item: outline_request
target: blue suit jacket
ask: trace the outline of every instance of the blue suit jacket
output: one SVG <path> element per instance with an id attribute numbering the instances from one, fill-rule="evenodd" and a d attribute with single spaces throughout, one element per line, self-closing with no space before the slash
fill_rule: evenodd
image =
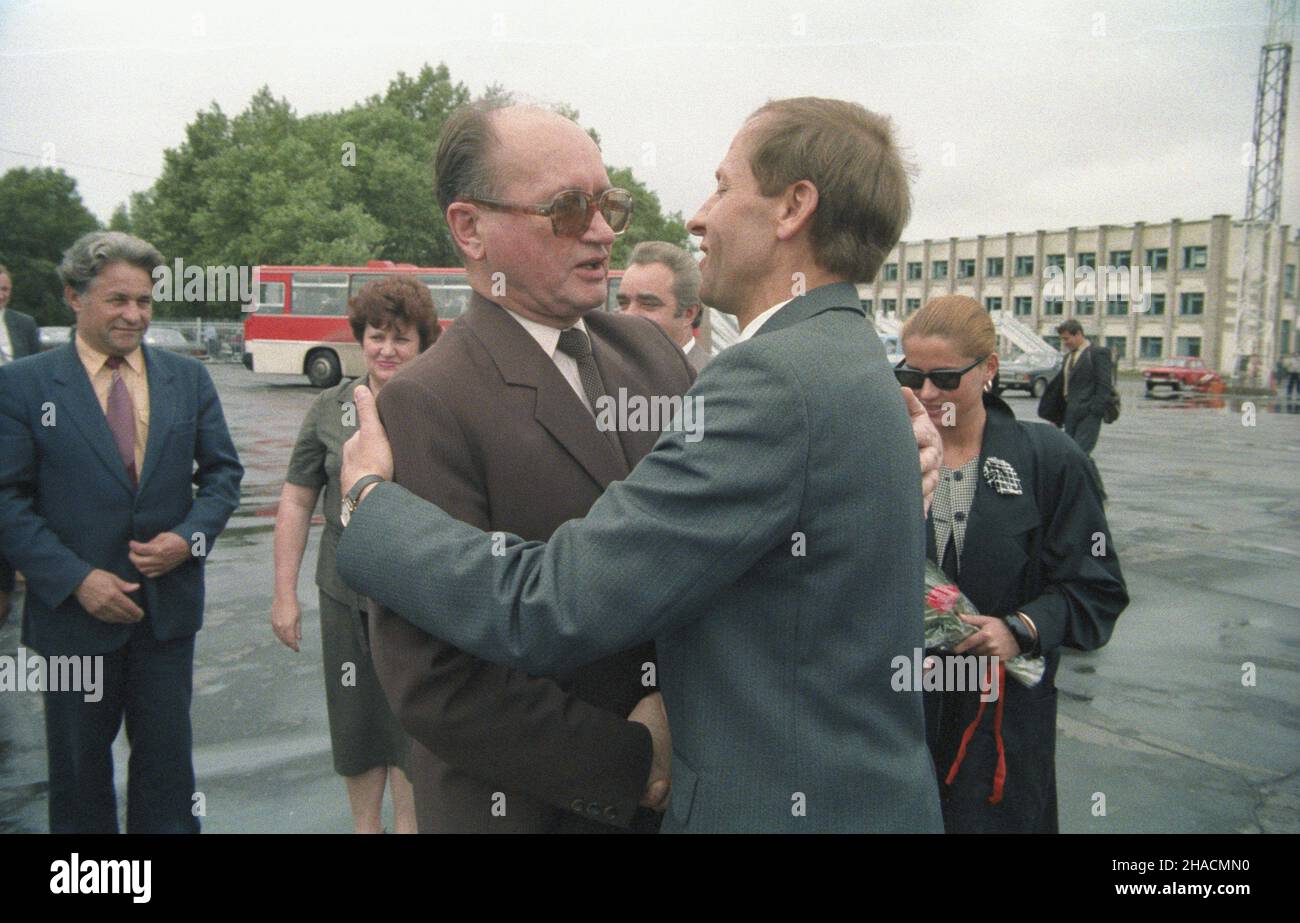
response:
<path id="1" fill-rule="evenodd" d="M 148 613 L 154 634 L 160 641 L 193 635 L 202 625 L 204 557 L 195 555 L 159 579 L 144 578 L 128 560 L 128 540 L 148 541 L 164 531 L 179 533 L 191 547 L 210 553 L 231 512 L 238 506 L 242 469 L 228 432 L 215 388 L 201 362 L 143 346 L 150 394 L 149 434 L 138 490 L 133 489 L 74 343 L 0 367 L 0 552 L 27 577 L 22 643 L 46 655 L 107 653 L 126 643 L 134 626 L 107 623 L 89 616 L 73 593 L 94 567 L 142 585 L 133 598 Z"/>
<path id="2" fill-rule="evenodd" d="M 926 743 L 920 693 L 892 689 L 893 659 L 923 648 L 924 522 L 916 446 L 900 390 L 851 284 L 823 286 L 785 305 L 754 337 L 715 356 L 687 395 L 702 406 L 702 439 L 667 431 L 626 480 L 612 484 L 583 519 L 568 521 L 545 544 L 485 533 L 454 519 L 395 484 L 380 484 L 362 503 L 343 534 L 337 561 L 345 581 L 419 627 L 483 658 L 542 674 L 560 672 L 653 637 L 657 643 L 660 684 L 673 732 L 673 786 L 664 831 L 942 831 L 938 791 Z"/>

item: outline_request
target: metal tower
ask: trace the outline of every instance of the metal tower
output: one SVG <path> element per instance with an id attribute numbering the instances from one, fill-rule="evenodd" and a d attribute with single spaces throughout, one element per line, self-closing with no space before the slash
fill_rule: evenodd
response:
<path id="1" fill-rule="evenodd" d="M 1268 33 L 1261 51 L 1252 140 L 1254 159 L 1250 170 L 1245 212 L 1242 223 L 1243 252 L 1235 328 L 1235 357 L 1232 372 L 1241 384 L 1257 387 L 1265 382 L 1271 367 L 1278 313 L 1278 284 L 1283 246 L 1280 229 L 1283 155 L 1296 0 L 1270 0 Z"/>

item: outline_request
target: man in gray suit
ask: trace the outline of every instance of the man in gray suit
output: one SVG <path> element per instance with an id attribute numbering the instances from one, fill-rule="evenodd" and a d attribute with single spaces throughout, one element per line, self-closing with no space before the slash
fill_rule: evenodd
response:
<path id="1" fill-rule="evenodd" d="M 924 543 L 921 475 L 908 411 L 852 283 L 871 280 L 901 233 L 910 209 L 907 178 L 887 121 L 850 102 L 805 98 L 770 102 L 747 120 L 717 171 L 718 187 L 689 225 L 702 239 L 703 300 L 738 317 L 743 340 L 714 358 L 686 395 L 703 414 L 703 439 L 671 426 L 625 480 L 611 484 L 585 517 L 562 524 L 545 543 L 481 532 L 389 482 L 362 483 L 362 474 L 391 475 L 391 463 L 369 392 L 356 389 L 361 431 L 345 448 L 343 480 L 360 497 L 339 548 L 339 572 L 349 584 L 412 623 L 476 655 L 537 673 L 554 673 L 655 638 L 663 698 L 672 724 L 671 791 L 664 831 L 942 831 L 942 823 L 919 693 L 892 689 L 893 659 L 923 648 L 922 608 Z M 657 764 L 669 762 L 655 739 Z"/>
<path id="2" fill-rule="evenodd" d="M 619 287 L 617 299 L 622 313 L 646 318 L 659 326 L 686 355 L 688 361 L 698 374 L 712 357 L 710 351 L 698 342 L 695 333 L 700 325 L 704 308 L 699 297 L 701 274 L 694 257 L 681 247 L 662 241 L 644 241 L 634 248 Z"/>

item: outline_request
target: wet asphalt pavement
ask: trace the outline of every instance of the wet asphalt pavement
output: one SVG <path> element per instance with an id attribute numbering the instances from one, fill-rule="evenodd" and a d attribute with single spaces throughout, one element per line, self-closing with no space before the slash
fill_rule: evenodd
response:
<path id="1" fill-rule="evenodd" d="M 1059 674 L 1058 789 L 1063 832 L 1300 832 L 1300 677 L 1300 405 L 1255 397 L 1254 426 L 1243 425 L 1242 398 L 1144 397 L 1138 382 L 1123 382 L 1124 416 L 1103 430 L 1095 457 L 1109 493 L 1108 513 L 1132 599 L 1108 647 L 1091 655 L 1066 652 Z M 346 832 L 352 828 L 343 783 L 331 768 L 313 569 L 320 528 L 313 528 L 298 586 L 304 616 L 301 654 L 280 645 L 268 627 L 272 592 L 272 532 L 276 502 L 297 428 L 316 393 L 300 378 L 255 376 L 237 365 L 212 365 L 213 375 L 244 467 L 242 503 L 208 560 L 206 625 L 197 640 L 193 717 L 198 788 L 206 798 L 206 832 Z M 0 693 L 0 832 L 42 832 L 47 829 L 44 734 L 40 693 Z M 0 630 L 0 655 L 16 654 L 20 618 L 17 610 Z M 1008 401 L 1019 416 L 1033 418 L 1036 401 L 1009 391 Z M 115 748 L 119 793 L 124 792 L 127 748 L 122 734 Z M 1243 664 L 1254 664 L 1256 685 L 1243 686 Z"/>

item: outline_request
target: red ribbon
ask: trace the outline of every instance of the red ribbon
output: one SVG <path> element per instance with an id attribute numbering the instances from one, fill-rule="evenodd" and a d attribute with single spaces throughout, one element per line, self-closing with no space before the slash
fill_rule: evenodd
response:
<path id="1" fill-rule="evenodd" d="M 995 739 L 998 758 L 993 781 L 992 792 L 987 802 L 991 805 L 996 805 L 1002 800 L 1006 775 L 1005 749 L 1002 734 L 1005 695 L 1004 695 L 1006 675 L 1004 665 L 999 657 L 998 664 L 999 694 L 995 710 Z M 966 748 L 981 720 L 987 703 L 982 695 L 976 717 L 964 731 L 956 757 L 945 780 L 945 784 L 951 785 L 955 779 L 966 754 Z M 990 687 L 992 678 L 990 672 L 985 685 L 986 689 Z"/>

